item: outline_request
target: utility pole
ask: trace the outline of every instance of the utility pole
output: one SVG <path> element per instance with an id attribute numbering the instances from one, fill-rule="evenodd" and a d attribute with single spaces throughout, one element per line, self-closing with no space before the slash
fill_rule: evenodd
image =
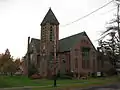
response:
<path id="1" fill-rule="evenodd" d="M 119 3 L 120 1 L 119 0 L 114 0 L 118 2 L 116 4 L 117 4 L 117 32 L 118 32 L 118 38 L 119 38 L 119 42 L 118 43 L 119 43 L 118 45 L 119 45 L 119 56 L 118 56 L 118 61 L 116 63 L 120 63 L 120 28 L 119 27 L 120 27 L 119 23 L 120 23 L 119 21 L 120 21 L 120 20 L 119 20 L 120 18 L 119 18 L 119 7 L 120 7 L 119 5 L 120 5 L 120 3 Z M 117 74 L 119 74 L 120 71 L 119 70 L 117 70 Z M 117 66 L 117 67 L 120 67 L 120 66 Z M 119 64 L 118 65 L 119 65 Z M 117 69 L 117 68 L 116 68 Z"/>
<path id="2" fill-rule="evenodd" d="M 120 34 L 119 25 L 120 27 L 119 22 L 120 24 L 119 19 L 120 19 L 119 16 L 119 3 L 117 3 L 117 19 L 118 29 L 119 41 L 120 39 Z M 120 48 L 120 46 L 118 47 Z M 120 51 L 120 49 L 118 50 Z M 119 54 L 120 56 L 120 53 Z"/>

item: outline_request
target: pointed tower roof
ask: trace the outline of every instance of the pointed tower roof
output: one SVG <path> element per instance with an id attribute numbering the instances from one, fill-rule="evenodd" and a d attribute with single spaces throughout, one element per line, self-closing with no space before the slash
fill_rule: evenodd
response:
<path id="1" fill-rule="evenodd" d="M 54 25 L 59 25 L 59 23 L 56 17 L 52 11 L 51 9 L 51 7 L 45 16 L 41 24 L 41 25 L 45 25 L 47 23 L 56 24 Z"/>

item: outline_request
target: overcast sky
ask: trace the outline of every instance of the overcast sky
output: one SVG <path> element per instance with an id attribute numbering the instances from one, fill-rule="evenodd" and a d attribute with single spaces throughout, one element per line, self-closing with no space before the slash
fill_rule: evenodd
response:
<path id="1" fill-rule="evenodd" d="M 114 3 L 110 4 L 97 12 L 91 15 L 90 16 L 68 26 L 64 27 L 62 26 L 77 19 L 85 15 L 102 6 L 110 1 L 111 0 L 0 0 L 0 53 L 3 53 L 7 47 L 9 49 L 11 53 L 15 58 L 18 57 L 22 57 L 26 53 L 27 47 L 27 37 L 29 36 L 33 38 L 37 38 L 40 39 L 40 24 L 42 21 L 45 15 L 49 9 L 50 6 L 55 15 L 59 21 L 60 23 L 60 39 L 65 37 L 79 33 L 83 31 L 86 31 L 89 37 L 95 46 L 96 48 L 97 46 L 97 41 L 96 41 L 99 37 L 100 31 L 106 30 L 105 29 L 106 22 L 107 22 L 112 18 L 116 11 L 115 9 L 113 10 L 111 9 L 115 8 L 115 4 Z"/>

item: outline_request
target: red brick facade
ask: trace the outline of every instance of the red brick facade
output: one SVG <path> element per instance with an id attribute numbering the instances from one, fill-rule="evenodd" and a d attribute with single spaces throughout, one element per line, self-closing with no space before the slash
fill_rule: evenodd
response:
<path id="1" fill-rule="evenodd" d="M 54 74 L 55 72 L 54 67 L 56 67 L 56 70 L 57 72 L 60 71 L 60 73 L 64 74 L 69 73 L 74 73 L 74 76 L 78 78 L 80 78 L 81 74 L 84 73 L 89 74 L 87 73 L 97 72 L 98 68 L 97 67 L 97 52 L 91 41 L 87 35 L 86 32 L 82 32 L 78 34 L 72 36 L 59 40 L 59 23 L 51 10 L 52 9 L 50 9 L 43 20 L 43 21 L 41 24 L 41 40 L 40 40 L 36 42 L 40 42 L 39 45 L 40 50 L 36 51 L 36 49 L 33 50 L 34 53 L 32 53 L 34 57 L 33 56 L 34 60 L 32 61 L 36 62 L 37 67 L 39 72 L 42 76 L 50 76 Z M 56 48 L 56 57 L 54 53 L 54 51 Z M 39 53 L 39 59 L 37 56 Z M 25 70 L 25 74 L 27 71 L 28 70 Z M 51 35 L 52 32 L 52 37 Z"/>
<path id="2" fill-rule="evenodd" d="M 72 47 L 70 51 L 61 53 L 60 56 L 60 62 L 63 62 L 63 59 L 65 59 L 65 63 L 64 72 L 65 73 L 71 72 L 79 74 L 78 75 L 79 78 L 80 76 L 80 74 L 83 73 L 96 72 L 96 56 L 97 58 L 96 53 L 96 51 L 94 47 L 88 37 L 87 36 L 85 37 L 84 38 L 79 40 L 80 41 L 73 46 L 75 47 Z M 90 65 L 86 68 L 83 67 L 83 62 L 85 62 L 81 59 L 83 59 L 82 56 L 82 47 L 85 47 L 90 48 L 89 54 L 88 63 L 86 61 L 85 65 L 86 64 Z M 63 63 L 61 63 L 60 66 L 61 68 L 63 65 Z"/>

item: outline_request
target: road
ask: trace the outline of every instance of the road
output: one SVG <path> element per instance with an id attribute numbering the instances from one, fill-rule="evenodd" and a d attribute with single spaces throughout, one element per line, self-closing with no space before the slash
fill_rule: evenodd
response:
<path id="1" fill-rule="evenodd" d="M 75 89 L 78 90 L 120 90 L 120 83 L 115 83 L 117 84 L 106 85 L 93 87 L 81 89 Z"/>

